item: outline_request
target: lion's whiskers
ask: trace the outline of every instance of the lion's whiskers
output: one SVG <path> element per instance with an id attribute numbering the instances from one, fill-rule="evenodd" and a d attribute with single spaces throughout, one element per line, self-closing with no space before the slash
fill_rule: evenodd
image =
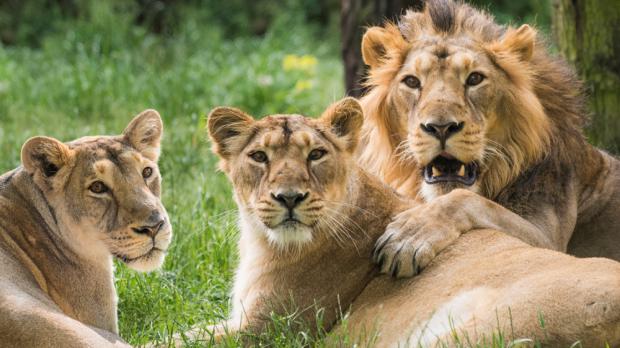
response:
<path id="1" fill-rule="evenodd" d="M 334 239 L 338 245 L 342 248 L 346 248 L 345 242 L 341 237 L 339 231 L 339 227 L 326 218 L 325 214 L 324 216 L 319 217 L 319 220 L 320 224 L 326 228 L 328 233 L 332 236 L 334 237 Z"/>
<path id="2" fill-rule="evenodd" d="M 491 139 L 486 139 L 487 144 L 484 148 L 483 159 L 483 163 L 487 163 L 492 162 L 493 159 L 501 161 L 505 163 L 509 166 L 512 166 L 513 162 L 506 154 L 505 149 L 503 145 Z"/>
<path id="3" fill-rule="evenodd" d="M 415 162 L 416 159 L 414 151 L 413 151 L 408 138 L 399 143 L 395 149 L 396 164 L 400 166 L 404 166 L 410 164 L 411 162 Z"/>
<path id="4" fill-rule="evenodd" d="M 207 217 L 207 221 L 211 223 L 220 224 L 225 220 L 235 220 L 230 218 L 232 214 L 235 218 L 238 214 L 238 210 L 236 209 L 230 209 Z"/>
<path id="5" fill-rule="evenodd" d="M 338 210 L 326 207 L 329 211 L 334 213 L 337 217 L 341 218 L 350 223 L 360 231 L 360 233 L 366 237 L 368 237 L 368 236 L 365 230 L 355 221 L 347 214 L 344 213 Z"/>
<path id="6" fill-rule="evenodd" d="M 343 224 L 330 214 L 324 214 L 321 219 L 326 224 L 329 229 L 330 234 L 334 237 L 338 245 L 343 248 L 347 247 L 345 238 L 349 239 L 357 250 L 357 246 L 355 241 L 346 228 Z"/>
<path id="7" fill-rule="evenodd" d="M 345 202 L 332 201 L 328 200 L 323 200 L 324 202 L 335 205 L 335 207 L 347 207 L 355 209 L 360 211 L 366 214 L 372 215 L 374 217 L 378 217 L 378 215 L 367 209 L 365 209 L 357 205 L 351 203 Z"/>

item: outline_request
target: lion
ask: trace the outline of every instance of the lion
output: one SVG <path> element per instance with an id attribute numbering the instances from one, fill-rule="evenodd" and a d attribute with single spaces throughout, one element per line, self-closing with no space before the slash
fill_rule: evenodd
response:
<path id="1" fill-rule="evenodd" d="M 382 261 L 382 271 L 401 277 L 414 275 L 423 268 L 443 249 L 464 232 L 477 228 L 489 228 L 506 232 L 532 245 L 585 257 L 600 256 L 620 261 L 620 161 L 588 143 L 582 130 L 587 121 L 583 89 L 574 72 L 563 60 L 549 55 L 547 47 L 531 26 L 523 25 L 517 29 L 496 24 L 491 16 L 464 3 L 447 0 L 427 1 L 423 12 L 407 11 L 397 24 L 369 28 L 362 39 L 363 58 L 369 69 L 367 84 L 370 90 L 361 100 L 366 116 L 358 158 L 361 164 L 403 194 L 428 203 L 398 216 L 380 241 L 377 262 Z M 416 265 L 413 269 L 398 265 L 412 263 Z"/>
<path id="2" fill-rule="evenodd" d="M 240 331 L 258 333 L 268 327 L 273 312 L 282 315 L 297 313 L 308 323 L 314 323 L 319 310 L 325 330 L 332 331 L 331 339 L 335 346 L 343 336 L 358 342 L 383 347 L 450 340 L 454 331 L 473 340 L 488 338 L 498 328 L 515 337 L 532 337 L 555 346 L 572 343 L 579 339 L 586 345 L 620 344 L 620 264 L 607 259 L 580 259 L 554 251 L 532 247 L 517 239 L 495 230 L 475 230 L 456 240 L 419 277 L 399 279 L 381 275 L 369 256 L 377 240 L 395 216 L 419 203 L 402 196 L 357 164 L 356 149 L 363 122 L 362 108 L 354 98 L 346 98 L 328 108 L 318 120 L 298 115 L 271 115 L 257 121 L 242 111 L 228 107 L 215 108 L 209 115 L 208 128 L 214 151 L 220 158 L 220 167 L 232 183 L 235 200 L 239 209 L 240 238 L 238 244 L 240 258 L 232 293 L 232 313 L 229 320 L 206 329 L 191 332 L 190 337 L 216 341 Z M 342 312 L 349 310 L 345 325 L 339 325 Z M 539 326 L 538 316 L 545 317 L 544 329 Z M 307 327 L 316 330 L 316 324 Z"/>
<path id="3" fill-rule="evenodd" d="M 136 116 L 120 136 L 92 136 L 65 143 L 49 137 L 40 136 L 29 139 L 22 147 L 21 156 L 22 166 L 0 176 L 0 321 L 0 340 L 4 347 L 128 347 L 118 335 L 117 316 L 117 299 L 113 277 L 113 256 L 139 272 L 153 270 L 162 264 L 172 236 L 170 220 L 160 199 L 161 179 L 157 164 L 163 127 L 159 114 L 154 110 L 147 110 Z"/>

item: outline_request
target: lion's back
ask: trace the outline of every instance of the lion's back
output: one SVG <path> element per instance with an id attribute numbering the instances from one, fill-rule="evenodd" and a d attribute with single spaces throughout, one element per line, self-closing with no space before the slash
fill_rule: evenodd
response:
<path id="1" fill-rule="evenodd" d="M 505 333 L 511 330 L 522 338 L 543 333 L 539 324 L 539 314 L 546 320 L 548 333 L 562 340 L 577 335 L 568 345 L 579 339 L 599 343 L 602 333 L 610 334 L 614 325 L 620 326 L 620 263 L 602 258 L 581 259 L 555 251 L 530 247 L 517 239 L 494 230 L 476 230 L 461 236 L 457 242 L 446 250 L 420 275 L 412 279 L 395 280 L 385 275 L 372 281 L 352 306 L 347 325 L 358 334 L 364 332 L 380 331 L 379 345 L 430 343 L 437 337 L 450 337 L 454 328 L 459 332 L 465 332 L 473 340 L 492 333 L 500 326 Z M 611 342 L 618 342 L 620 335 L 618 331 L 617 336 L 605 337 Z"/>

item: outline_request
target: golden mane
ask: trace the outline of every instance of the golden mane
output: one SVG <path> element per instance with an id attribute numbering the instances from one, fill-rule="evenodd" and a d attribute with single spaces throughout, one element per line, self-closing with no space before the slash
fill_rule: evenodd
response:
<path id="1" fill-rule="evenodd" d="M 411 196 L 416 196 L 420 185 L 418 176 L 410 173 L 422 170 L 401 146 L 406 144 L 407 129 L 396 116 L 397 111 L 390 100 L 396 77 L 417 37 L 466 38 L 477 43 L 481 51 L 500 69 L 505 73 L 511 83 L 509 92 L 496 111 L 501 122 L 494 122 L 488 128 L 486 137 L 488 153 L 482 166 L 484 174 L 481 181 L 481 194 L 491 198 L 499 197 L 504 189 L 539 164 L 550 165 L 557 168 L 566 163 L 579 163 L 584 166 L 589 160 L 586 143 L 582 130 L 587 121 L 581 82 L 577 78 L 573 70 L 560 59 L 549 55 L 547 46 L 542 39 L 532 37 L 537 33 L 528 26 L 517 29 L 498 25 L 490 15 L 460 2 L 439 0 L 428 2 L 423 12 L 407 11 L 400 19 L 398 25 L 387 23 L 382 30 L 384 57 L 380 62 L 367 62 L 371 65 L 366 83 L 370 90 L 361 100 L 366 118 L 360 155 L 360 162 L 402 193 Z M 521 40 L 536 40 L 532 51 L 524 49 Z M 364 42 L 363 46 L 369 47 L 370 42 Z"/>
<path id="2" fill-rule="evenodd" d="M 417 192 L 418 186 L 416 182 L 409 179 L 408 170 L 415 168 L 415 164 L 401 160 L 395 155 L 397 147 L 402 143 L 402 128 L 395 117 L 389 117 L 391 111 L 388 99 L 393 79 L 403 62 L 411 46 L 403 39 L 397 26 L 392 23 L 387 23 L 384 28 L 386 33 L 383 45 L 388 50 L 377 68 L 370 70 L 366 84 L 370 89 L 367 95 L 360 100 L 366 120 L 362 132 L 359 160 L 371 172 L 378 175 L 389 184 L 402 190 L 403 186 L 407 187 L 406 192 Z"/>

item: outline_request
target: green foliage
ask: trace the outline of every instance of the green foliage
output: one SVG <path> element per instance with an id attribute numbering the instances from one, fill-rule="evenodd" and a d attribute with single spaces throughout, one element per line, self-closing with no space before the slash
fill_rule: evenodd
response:
<path id="1" fill-rule="evenodd" d="M 523 23 L 534 24 L 545 32 L 549 33 L 551 24 L 551 0 L 524 0 L 520 1 L 508 0 L 468 0 L 467 2 L 471 3 L 480 8 L 486 9 L 494 15 L 498 21 L 502 23 L 523 24 Z"/>
<path id="2" fill-rule="evenodd" d="M 128 24 L 150 32 L 170 37 L 175 36 L 184 31 L 185 23 L 188 19 L 200 22 L 202 26 L 218 31 L 228 38 L 243 36 L 262 35 L 278 24 L 281 18 L 286 17 L 290 25 L 314 26 L 319 32 L 323 28 L 335 29 L 339 11 L 339 0 L 229 0 L 225 1 L 213 0 L 55 0 L 5 0 L 0 3 L 0 42 L 5 44 L 38 47 L 46 37 L 65 31 L 67 25 L 72 26 L 77 22 L 84 23 L 86 27 L 76 33 L 88 35 L 94 32 L 106 35 L 110 35 L 109 39 L 122 38 Z M 121 30 L 109 30 L 116 27 Z"/>
<path id="3" fill-rule="evenodd" d="M 184 23 L 188 18 L 199 21 L 202 25 L 218 31 L 228 38 L 243 36 L 262 35 L 270 30 L 285 15 L 292 25 L 312 26 L 317 31 L 328 35 L 337 29 L 340 7 L 340 0 L 229 0 L 225 1 L 213 0 L 30 0 L 5 0 L 0 3 L 0 41 L 6 44 L 26 45 L 38 47 L 46 37 L 66 30 L 66 24 L 73 25 L 76 20 L 87 24 L 86 32 L 95 31 L 114 36 L 115 32 L 106 29 L 128 24 L 138 26 L 143 30 L 167 36 L 174 36 L 183 31 Z M 550 30 L 550 0 L 535 0 L 515 1 L 509 0 L 468 0 L 473 4 L 487 9 L 497 17 L 500 22 L 535 23 L 546 32 Z M 122 13 L 122 19 L 117 22 L 118 18 Z"/>

